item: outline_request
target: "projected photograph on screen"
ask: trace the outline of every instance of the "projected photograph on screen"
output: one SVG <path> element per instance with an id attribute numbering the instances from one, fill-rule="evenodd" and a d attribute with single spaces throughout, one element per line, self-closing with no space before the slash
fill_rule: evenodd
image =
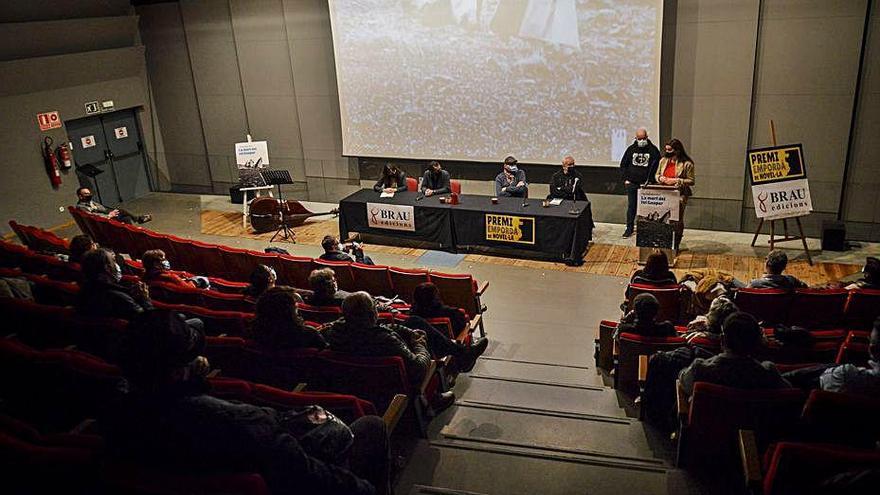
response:
<path id="1" fill-rule="evenodd" d="M 525 163 L 557 163 L 569 153 L 582 165 L 616 165 L 638 127 L 646 127 L 656 140 L 658 124 L 662 0 L 330 0 L 344 152 L 350 156 L 459 160 L 498 162 L 510 153 Z"/>

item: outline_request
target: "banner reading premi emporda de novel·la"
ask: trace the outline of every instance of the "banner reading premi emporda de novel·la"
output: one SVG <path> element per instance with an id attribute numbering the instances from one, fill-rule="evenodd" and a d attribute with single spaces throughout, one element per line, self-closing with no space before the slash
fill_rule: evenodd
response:
<path id="1" fill-rule="evenodd" d="M 757 218 L 769 220 L 780 219 L 802 216 L 812 212 L 812 205 L 805 163 L 801 144 L 795 144 L 750 150 L 747 157 L 749 166 L 750 178 L 755 209 Z"/>

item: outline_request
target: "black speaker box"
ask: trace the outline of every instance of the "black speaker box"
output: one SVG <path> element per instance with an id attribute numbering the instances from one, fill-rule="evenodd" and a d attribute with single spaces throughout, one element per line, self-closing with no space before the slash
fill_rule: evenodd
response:
<path id="1" fill-rule="evenodd" d="M 836 251 L 844 251 L 846 247 L 845 237 L 846 237 L 845 223 L 841 221 L 826 221 L 828 220 L 822 222 L 822 236 L 821 245 L 823 250 Z"/>
<path id="2" fill-rule="evenodd" d="M 236 185 L 229 188 L 230 199 L 233 204 L 243 204 L 243 195 L 244 193 L 240 191 L 240 185 Z"/>

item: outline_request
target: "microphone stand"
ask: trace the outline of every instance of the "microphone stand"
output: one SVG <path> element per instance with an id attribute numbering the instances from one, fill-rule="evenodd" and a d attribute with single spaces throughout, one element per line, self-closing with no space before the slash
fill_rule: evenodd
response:
<path id="1" fill-rule="evenodd" d="M 567 212 L 572 215 L 579 215 L 580 211 L 577 207 L 577 184 L 579 179 L 575 177 L 574 183 L 572 188 L 573 198 L 572 208 Z"/>

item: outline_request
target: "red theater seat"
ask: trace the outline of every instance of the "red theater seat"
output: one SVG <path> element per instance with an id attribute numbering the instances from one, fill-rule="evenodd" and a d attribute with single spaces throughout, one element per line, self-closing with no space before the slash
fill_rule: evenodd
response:
<path id="1" fill-rule="evenodd" d="M 787 320 L 789 325 L 795 325 L 811 329 L 839 328 L 843 323 L 844 310 L 848 296 L 848 291 L 840 289 L 831 290 L 827 289 L 797 289 L 790 307 Z"/>
<path id="2" fill-rule="evenodd" d="M 844 313 L 845 324 L 846 328 L 861 330 L 871 330 L 873 323 L 880 315 L 880 290 L 861 289 L 850 290 Z"/>
<path id="3" fill-rule="evenodd" d="M 618 338 L 614 380 L 614 388 L 629 393 L 634 393 L 638 390 L 639 372 L 639 356 L 644 355 L 649 357 L 656 352 L 673 350 L 687 345 L 686 339 L 679 337 L 667 337 L 663 338 L 647 337 L 630 333 L 621 333 Z"/>
<path id="4" fill-rule="evenodd" d="M 413 292 L 415 287 L 422 283 L 430 281 L 427 271 L 416 269 L 408 269 L 389 267 L 388 272 L 395 295 L 401 299 L 408 303 L 412 303 L 413 297 Z"/>
<path id="5" fill-rule="evenodd" d="M 786 322 L 791 302 L 793 298 L 793 294 L 788 291 L 777 289 L 763 289 L 743 288 L 737 290 L 734 297 L 734 302 L 740 310 L 751 314 L 760 322 L 765 326 L 769 326 L 773 324 Z"/>
<path id="6" fill-rule="evenodd" d="M 880 452 L 873 450 L 851 448 L 825 444 L 814 444 L 791 442 L 781 442 L 774 445 L 767 455 L 769 462 L 763 482 L 763 495 L 789 495 L 813 493 L 819 493 L 816 489 L 827 479 L 837 474 L 868 469 L 880 469 Z"/>
<path id="7" fill-rule="evenodd" d="M 280 255 L 280 270 L 277 274 L 279 279 L 277 283 L 299 288 L 309 288 L 308 279 L 310 274 L 314 267 L 312 258 L 301 257 L 285 255 Z"/>
<path id="8" fill-rule="evenodd" d="M 336 261 L 328 261 L 317 258 L 313 260 L 315 269 L 324 268 L 329 268 L 333 270 L 336 278 L 339 289 L 350 292 L 354 292 L 360 290 L 357 286 L 351 267 L 352 262 Z"/>
<path id="9" fill-rule="evenodd" d="M 353 277 L 353 282 L 357 290 L 365 291 L 374 296 L 382 296 L 389 297 L 393 295 L 393 290 L 388 272 L 388 267 L 383 265 L 370 265 L 358 263 L 351 263 L 350 267 Z"/>
<path id="10" fill-rule="evenodd" d="M 654 286 L 643 284 L 629 284 L 627 291 L 630 296 L 630 305 L 628 309 L 632 310 L 632 302 L 636 296 L 642 293 L 649 293 L 655 296 L 660 303 L 660 310 L 656 318 L 659 321 L 669 321 L 674 323 L 679 320 L 681 301 L 681 287 L 678 285 Z"/>
<path id="11" fill-rule="evenodd" d="M 323 324 L 332 322 L 342 317 L 342 311 L 340 307 L 334 306 L 315 306 L 303 303 L 298 303 L 297 306 L 299 313 L 303 319 Z"/>

